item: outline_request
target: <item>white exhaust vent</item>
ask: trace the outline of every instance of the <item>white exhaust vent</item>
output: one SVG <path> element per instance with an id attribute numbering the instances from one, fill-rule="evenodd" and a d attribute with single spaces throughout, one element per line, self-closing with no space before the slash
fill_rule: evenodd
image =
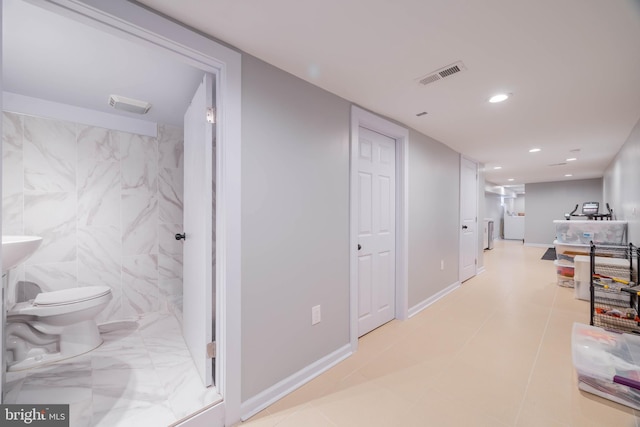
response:
<path id="1" fill-rule="evenodd" d="M 133 99 L 118 95 L 110 95 L 109 100 L 109 105 L 114 108 L 120 110 L 138 114 L 146 114 L 149 110 L 151 108 L 151 104 L 147 102 Z"/>
<path id="2" fill-rule="evenodd" d="M 442 68 L 432 72 L 424 76 L 417 79 L 418 83 L 422 85 L 426 85 L 440 80 L 444 78 L 449 77 L 467 69 L 461 60 Z"/>

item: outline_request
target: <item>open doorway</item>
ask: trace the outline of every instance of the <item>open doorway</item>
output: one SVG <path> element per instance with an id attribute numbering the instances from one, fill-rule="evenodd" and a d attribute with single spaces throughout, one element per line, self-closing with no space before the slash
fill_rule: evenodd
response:
<path id="1" fill-rule="evenodd" d="M 147 272 L 147 273 L 151 272 L 151 274 L 147 274 L 142 282 L 146 287 L 140 291 L 135 293 L 140 296 L 140 299 L 132 298 L 127 300 L 127 296 L 122 287 L 123 286 L 122 282 L 120 285 L 121 287 L 119 296 L 122 301 L 127 301 L 127 304 L 121 304 L 121 310 L 125 310 L 125 305 L 127 310 L 125 314 L 134 314 L 139 313 L 138 310 L 141 309 L 146 308 L 148 306 L 155 308 L 160 306 L 160 297 L 156 298 L 155 301 L 151 301 L 152 298 L 148 298 L 156 291 L 150 292 L 145 292 L 145 290 L 149 290 L 153 288 L 150 284 L 152 281 L 153 272 L 155 267 L 156 274 L 160 274 L 163 269 L 163 264 L 165 267 L 168 265 L 163 263 L 160 259 L 162 254 L 159 248 L 163 242 L 168 245 L 169 243 L 163 240 L 165 239 L 172 240 L 175 233 L 176 234 L 182 230 L 172 229 L 170 233 L 160 234 L 160 233 L 156 235 L 158 248 L 157 253 L 153 253 L 153 247 L 149 253 L 140 253 L 145 244 L 137 245 L 133 243 L 123 243 L 122 239 L 119 246 L 115 244 L 115 249 L 111 247 L 115 253 L 123 254 L 130 250 L 135 253 L 132 254 L 135 259 L 131 260 L 130 266 L 132 266 L 126 270 L 129 272 L 134 269 L 138 268 Z M 122 141 L 118 141 L 118 144 L 113 143 L 114 139 L 112 134 L 117 134 L 116 136 L 127 140 L 124 144 L 128 147 L 133 149 L 134 145 L 139 148 L 136 144 L 138 140 L 142 141 L 141 144 L 144 147 L 153 147 L 153 139 L 155 138 L 157 143 L 158 138 L 164 134 L 159 133 L 154 136 L 153 135 L 144 134 L 140 136 L 139 130 L 132 129 L 128 129 L 124 130 L 120 128 L 118 129 L 110 129 L 110 127 L 105 125 L 99 126 L 93 125 L 89 125 L 86 123 L 82 123 L 86 120 L 70 121 L 69 122 L 68 117 L 58 118 L 53 118 L 49 117 L 45 119 L 43 119 L 48 121 L 44 128 L 50 129 L 60 129 L 60 122 L 65 122 L 66 124 L 62 125 L 63 129 L 66 125 L 66 130 L 69 131 L 71 126 L 74 130 L 66 133 L 76 138 L 75 140 L 76 148 L 78 147 L 77 142 L 77 137 L 81 134 L 78 130 L 81 126 L 85 131 L 87 126 L 92 126 L 98 128 L 109 129 L 105 132 L 107 136 L 106 140 L 104 138 L 97 141 L 106 141 L 106 144 L 96 144 L 103 148 L 107 147 L 112 147 L 112 148 L 116 145 L 120 146 Z M 69 278 L 70 279 L 75 279 L 75 282 L 71 281 L 71 283 L 83 285 L 80 278 L 81 274 L 76 273 L 75 278 L 71 271 L 74 268 L 69 265 L 75 261 L 72 260 L 73 256 L 68 257 L 63 259 L 48 263 L 49 264 L 59 263 L 62 264 L 67 263 L 67 266 L 60 266 L 69 269 L 67 270 L 62 269 L 63 274 L 59 276 L 64 278 L 59 283 L 60 286 L 68 286 L 70 282 Z M 42 113 L 43 110 L 39 110 L 40 112 L 40 116 L 36 114 L 33 110 L 27 111 L 26 110 L 22 113 L 14 111 L 12 114 L 15 115 L 11 118 L 16 119 L 13 122 L 9 121 L 9 123 L 18 123 L 16 129 L 20 128 L 23 132 L 22 134 L 23 138 L 22 141 L 24 142 L 25 121 L 33 122 L 34 120 L 38 121 L 40 119 L 36 119 L 33 117 L 39 117 L 45 113 Z M 16 94 L 17 96 L 13 96 L 14 100 L 22 101 L 26 101 L 27 108 L 31 107 L 32 108 L 37 108 L 33 106 L 39 102 L 31 102 L 35 99 L 43 99 L 37 97 L 32 94 L 25 95 L 21 94 Z M 139 202 L 143 199 L 141 195 L 135 192 L 138 190 L 137 188 L 128 186 L 127 189 L 127 194 L 120 194 L 121 202 L 125 197 L 129 201 L 134 200 L 136 197 L 141 196 L 135 201 Z M 115 225 L 109 224 L 94 224 L 91 226 L 100 227 L 105 227 L 106 230 L 110 230 L 106 234 L 102 234 L 102 236 L 112 237 L 120 235 L 121 239 L 124 235 L 120 229 L 120 233 L 114 230 Z M 14 3 L 19 5 L 18 7 L 24 6 L 28 6 L 33 8 L 35 6 L 21 2 L 17 2 L 14 0 L 10 2 L 5 1 L 5 6 L 3 12 L 6 23 L 11 19 L 7 16 L 10 12 L 6 6 L 11 7 L 11 4 Z M 49 107 L 54 106 L 59 110 L 67 108 L 57 108 L 63 106 L 69 106 L 70 101 L 66 100 L 56 102 L 49 99 L 44 100 L 49 102 L 42 103 L 40 104 L 45 104 Z M 63 193 L 65 192 L 70 193 L 67 201 L 73 199 L 73 194 L 75 190 L 76 200 L 79 200 L 79 193 L 77 189 L 73 190 L 73 189 L 62 186 L 61 188 L 56 188 L 59 190 L 69 190 L 67 191 L 58 191 L 58 193 Z M 191 412 L 186 412 L 183 416 L 200 409 L 208 404 L 213 402 L 210 400 L 203 401 L 196 401 L 195 404 L 199 406 L 190 408 Z M 141 152 L 139 149 L 136 154 L 137 160 L 145 160 L 146 157 L 148 161 L 148 157 L 147 154 L 152 153 L 153 149 L 145 151 L 144 148 Z M 139 215 L 137 215 L 134 213 L 128 212 L 128 215 L 131 217 L 132 223 L 136 222 L 138 224 L 144 224 L 146 221 L 135 222 L 138 220 L 143 218 Z M 80 79 L 76 79 L 76 82 L 73 84 L 80 84 L 81 81 L 87 80 L 91 80 L 94 75 L 87 73 Z M 49 78 L 53 74 L 51 68 L 53 62 L 48 62 L 45 60 L 41 60 L 49 66 L 50 68 L 44 67 L 48 73 L 45 77 Z M 122 174 L 122 167 L 123 157 L 118 158 L 109 160 L 111 161 L 119 163 L 120 171 L 120 178 L 127 174 Z M 93 277 L 94 280 L 97 280 L 96 277 L 100 276 L 99 274 L 91 275 L 91 272 L 95 273 L 97 270 L 95 269 L 87 268 L 87 277 Z M 128 126 L 130 125 L 134 127 L 140 124 L 139 121 L 133 120 L 124 120 Z M 72 108 L 67 110 L 65 114 L 67 113 L 71 114 L 75 114 L 81 110 L 86 110 L 87 108 L 76 109 Z M 122 355 L 126 353 L 126 351 L 117 351 L 119 350 L 123 350 L 124 347 L 120 347 L 119 349 L 115 350 L 114 355 Z M 75 249 L 76 263 L 78 255 L 83 249 L 77 245 Z M 148 174 L 145 179 L 142 179 L 143 185 L 147 185 L 154 180 L 148 179 Z M 146 209 L 149 206 L 153 206 L 153 200 L 152 203 L 145 204 L 141 203 L 144 206 L 141 206 L 142 210 Z M 26 224 L 23 211 L 22 231 L 26 232 L 25 228 L 24 228 Z M 124 319 L 119 319 L 107 320 L 110 322 L 129 320 L 126 316 Z M 75 165 L 76 163 L 76 171 L 78 170 L 77 168 L 80 156 L 79 158 L 76 151 Z M 224 319 L 220 319 L 218 323 L 218 327 L 224 326 Z M 100 234 L 91 233 L 89 229 L 85 234 L 94 236 L 98 236 Z M 132 232 L 127 236 L 140 236 L 140 233 Z M 205 70 L 203 71 L 217 72 L 216 69 L 209 66 L 209 70 Z M 166 286 L 169 288 L 173 285 L 177 285 L 177 281 L 174 281 Z M 5 78 L 5 83 L 4 90 L 11 90 L 7 85 L 7 81 Z M 159 197 L 162 197 L 157 195 L 155 202 L 157 207 L 159 204 Z M 161 168 L 161 164 L 156 164 L 156 173 Z M 129 367 L 135 366 L 135 363 L 130 363 L 124 362 Z M 15 40 L 16 39 L 5 37 L 5 43 L 11 40 Z M 196 67 L 196 71 L 201 75 L 203 70 Z M 79 228 L 77 217 L 75 220 L 76 226 L 76 230 L 80 229 Z M 117 331 L 118 329 L 116 324 L 112 322 L 113 329 Z M 49 273 L 44 272 L 44 276 L 51 277 L 50 271 L 49 269 Z M 159 152 L 156 145 L 155 155 L 159 157 Z M 4 220 L 2 225 L 6 224 L 10 224 L 12 222 Z M 23 183 L 23 201 L 25 196 L 24 191 L 26 187 L 24 187 L 24 180 Z M 209 321 L 205 321 L 205 323 L 213 324 L 213 318 Z M 159 282 L 156 282 L 158 292 L 160 292 Z M 31 145 L 33 145 L 34 141 L 29 140 L 29 145 L 32 149 Z M 175 174 L 168 180 L 174 179 L 178 179 Z M 109 354 L 108 358 L 112 360 L 116 358 Z M 24 277 L 26 280 L 28 272 L 24 271 Z M 5 66 L 11 65 L 11 61 L 5 63 Z M 113 4 L 117 4 L 119 5 L 123 2 L 113 2 Z M 24 178 L 24 162 L 22 167 L 23 171 L 23 180 Z M 158 184 L 160 179 L 156 176 L 157 179 L 156 184 Z M 26 21 L 17 20 L 17 22 L 23 23 Z M 97 114 L 97 116 L 106 117 L 105 115 Z M 116 405 L 108 409 L 115 409 L 117 405 Z M 30 14 L 29 19 L 33 18 L 33 14 Z M 217 74 L 215 74 L 216 78 L 214 81 L 218 81 Z M 114 153 L 107 150 L 107 155 L 111 155 L 108 153 Z M 124 41 L 120 39 L 120 43 L 124 43 Z M 148 51 L 145 55 L 151 55 Z M 76 271 L 79 272 L 80 271 L 76 266 Z M 211 293 L 215 295 L 212 288 Z M 104 46 L 103 44 L 95 44 L 97 45 Z M 37 227 L 33 228 L 33 230 L 36 231 Z M 133 374 L 133 371 L 130 371 L 129 374 Z M 66 162 L 69 164 L 73 164 L 72 162 Z M 120 266 L 122 273 L 122 263 Z M 210 283 L 214 283 L 212 278 Z M 120 226 L 124 225 L 121 221 Z M 49 2 L 40 2 L 44 4 Z M 7 30 L 5 27 L 5 36 Z M 69 67 L 69 64 L 66 64 L 67 68 Z M 67 126 L 70 122 L 72 125 Z M 10 124 L 7 128 L 11 128 Z M 171 262 L 167 263 L 171 266 Z M 215 276 L 212 272 L 211 276 Z M 34 278 L 37 276 L 29 276 Z M 153 198 L 148 198 L 149 201 Z M 63 204 L 68 206 L 68 203 Z M 158 227 L 159 230 L 163 227 Z M 21 384 L 24 385 L 24 380 Z M 12 98 L 10 96 L 5 98 Z M 87 156 L 90 157 L 96 157 L 94 156 Z M 182 418 L 181 416 L 176 419 Z M 131 5 L 126 7 L 132 7 Z M 57 43 L 56 46 L 60 46 Z M 131 135 L 137 135 L 135 136 L 129 136 Z M 57 155 L 56 158 L 60 158 Z M 6 160 L 5 163 L 9 163 Z M 80 204 L 76 205 L 80 207 Z M 43 227 L 43 231 L 44 229 L 47 227 Z M 171 227 L 167 227 L 168 230 Z M 66 233 L 67 236 L 70 233 Z M 128 242 L 132 242 L 129 239 Z M 54 286 L 53 284 L 48 286 Z M 129 338 L 132 335 L 128 335 Z M 146 341 L 152 341 L 151 339 Z M 218 352 L 220 354 L 220 348 Z M 13 394 L 11 397 L 15 397 Z M 6 74 L 9 75 L 8 71 Z M 50 125 L 49 128 L 46 127 Z M 30 133 L 31 137 L 33 135 Z M 54 123 L 50 123 L 53 121 Z M 86 252 L 90 252 L 90 250 Z M 219 274 L 215 274 L 216 276 Z M 146 304 L 144 308 L 143 306 Z M 92 131 L 94 130 L 90 129 Z M 214 160 L 210 159 L 212 161 Z M 103 199 L 104 202 L 104 196 Z M 105 215 L 107 217 L 109 216 Z"/>

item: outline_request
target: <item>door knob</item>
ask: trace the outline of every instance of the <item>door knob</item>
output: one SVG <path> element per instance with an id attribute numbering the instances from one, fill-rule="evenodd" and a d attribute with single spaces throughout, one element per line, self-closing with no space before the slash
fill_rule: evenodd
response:
<path id="1" fill-rule="evenodd" d="M 358 250 L 361 250 L 361 246 L 362 245 L 358 244 Z"/>
<path id="2" fill-rule="evenodd" d="M 180 239 L 185 240 L 186 238 L 186 234 L 184 233 L 180 234 L 175 234 L 175 239 L 178 240 L 182 240 Z"/>
<path id="3" fill-rule="evenodd" d="M 468 227 L 465 225 L 463 225 L 462 228 L 464 230 L 466 230 Z"/>

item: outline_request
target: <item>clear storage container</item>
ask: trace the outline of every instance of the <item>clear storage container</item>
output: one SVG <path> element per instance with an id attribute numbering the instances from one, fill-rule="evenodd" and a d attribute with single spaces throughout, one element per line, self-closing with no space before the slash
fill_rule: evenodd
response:
<path id="1" fill-rule="evenodd" d="M 560 286 L 574 288 L 574 267 L 570 265 L 566 265 L 561 263 L 561 262 L 557 260 L 553 262 L 556 268 L 558 284 Z"/>
<path id="2" fill-rule="evenodd" d="M 589 256 L 590 252 L 590 245 L 586 244 L 579 244 L 563 243 L 557 240 L 553 242 L 556 249 L 556 259 L 560 264 L 569 265 L 573 265 L 575 256 Z"/>
<path id="3" fill-rule="evenodd" d="M 640 336 L 612 332 L 599 328 L 574 322 L 572 334 L 572 349 L 573 363 L 578 375 L 578 385 L 580 389 L 635 409 L 640 411 Z"/>
<path id="4" fill-rule="evenodd" d="M 554 223 L 556 231 L 556 240 L 561 243 L 580 244 L 589 244 L 592 240 L 594 244 L 612 245 L 627 244 L 627 221 L 606 221 L 584 220 L 555 220 Z"/>

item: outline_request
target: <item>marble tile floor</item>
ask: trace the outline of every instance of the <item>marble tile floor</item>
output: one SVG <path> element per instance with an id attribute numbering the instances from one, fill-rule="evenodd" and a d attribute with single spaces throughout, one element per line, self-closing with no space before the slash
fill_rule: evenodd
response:
<path id="1" fill-rule="evenodd" d="M 51 365 L 24 371 L 7 373 L 7 393 L 5 403 L 55 404 L 59 403 L 70 404 L 71 427 L 93 427 L 168 426 L 221 399 L 214 388 L 204 388 L 183 339 L 180 325 L 175 317 L 168 313 L 151 313 L 137 321 L 114 323 L 103 328 L 104 343 L 92 352 Z"/>
<path id="2" fill-rule="evenodd" d="M 497 241 L 493 250 L 483 252 L 486 271 L 465 282 L 462 286 L 406 321 L 393 321 L 360 338 L 358 352 L 243 423 L 242 427 L 387 427 L 391 426 L 442 427 L 567 427 L 640 426 L 640 412 L 579 390 L 571 353 L 571 330 L 574 322 L 589 323 L 589 302 L 575 299 L 573 289 L 558 287 L 554 262 L 540 259 L 547 248 L 524 246 L 521 241 Z"/>

